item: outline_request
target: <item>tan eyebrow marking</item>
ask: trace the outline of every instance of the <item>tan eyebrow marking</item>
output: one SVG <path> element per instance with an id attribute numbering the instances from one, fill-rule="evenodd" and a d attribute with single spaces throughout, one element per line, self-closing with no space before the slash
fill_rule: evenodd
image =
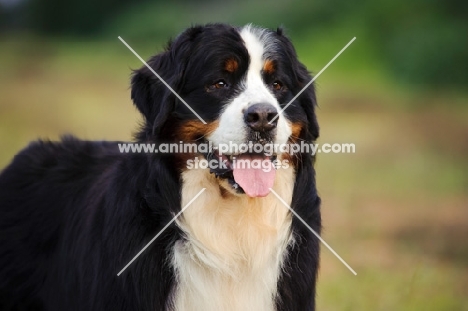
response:
<path id="1" fill-rule="evenodd" d="M 230 58 L 226 60 L 224 68 L 227 71 L 231 73 L 235 72 L 238 69 L 239 65 L 236 59 L 232 58 Z"/>
<path id="2" fill-rule="evenodd" d="M 275 72 L 276 68 L 275 62 L 272 60 L 268 59 L 264 62 L 263 71 L 267 74 L 273 74 Z"/>

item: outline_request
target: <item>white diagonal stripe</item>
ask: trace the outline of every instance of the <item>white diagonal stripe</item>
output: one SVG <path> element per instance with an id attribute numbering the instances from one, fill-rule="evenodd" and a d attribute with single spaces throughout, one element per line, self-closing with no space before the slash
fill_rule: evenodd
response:
<path id="1" fill-rule="evenodd" d="M 153 74 L 171 91 L 178 99 L 182 101 L 189 110 L 197 116 L 197 117 L 202 123 L 207 124 L 196 111 L 189 106 L 182 97 L 178 95 L 178 93 L 174 91 L 170 85 L 163 80 L 161 76 L 152 69 L 135 51 L 119 36 L 118 39 L 136 56 Z"/>
<path id="2" fill-rule="evenodd" d="M 184 206 L 179 213 L 176 214 L 173 218 L 165 227 L 161 229 L 158 233 L 150 242 L 146 244 L 140 252 L 116 275 L 119 276 L 138 258 L 155 240 L 173 223 L 190 205 L 202 194 L 202 192 L 206 190 L 206 188 L 202 188 L 197 195 Z"/>
<path id="3" fill-rule="evenodd" d="M 357 37 L 353 37 L 347 45 L 343 48 L 328 62 L 326 66 L 315 75 L 312 80 L 308 82 L 306 86 L 299 92 L 293 98 L 285 107 L 281 109 L 273 119 L 269 121 L 269 125 L 270 124 L 276 120 L 283 111 L 289 106 L 313 83 L 321 74 L 324 71 L 343 53 L 353 42 L 356 38 Z"/>
<path id="4" fill-rule="evenodd" d="M 270 191 L 288 208 L 294 215 L 296 217 L 317 237 L 340 261 L 355 275 L 357 275 L 357 274 L 340 256 L 322 239 L 319 234 L 308 225 L 291 207 L 277 194 L 274 190 L 270 188 Z"/>

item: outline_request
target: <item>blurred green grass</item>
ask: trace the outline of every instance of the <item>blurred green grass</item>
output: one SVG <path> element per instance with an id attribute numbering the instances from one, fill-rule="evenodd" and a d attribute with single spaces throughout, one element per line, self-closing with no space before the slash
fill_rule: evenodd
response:
<path id="1" fill-rule="evenodd" d="M 323 199 L 324 238 L 359 274 L 354 277 L 327 249 L 323 248 L 318 289 L 318 310 L 468 310 L 468 252 L 466 241 L 468 234 L 468 113 L 467 98 L 461 94 L 413 91 L 397 85 L 382 70 L 373 50 L 358 40 L 317 81 L 319 105 L 318 116 L 321 126 L 320 143 L 346 142 L 356 144 L 356 154 L 320 154 L 317 161 L 318 188 Z M 84 139 L 129 140 L 140 119 L 130 100 L 129 87 L 130 69 L 141 67 L 140 62 L 116 39 L 112 41 L 45 40 L 36 36 L 19 39 L 4 38 L 0 52 L 0 140 L 1 144 L 0 167 L 4 167 L 16 153 L 31 140 L 41 137 L 55 139 L 66 133 L 72 133 Z M 318 72 L 351 38 L 345 32 L 333 34 L 315 34 L 293 37 L 300 59 L 314 72 Z M 163 42 L 156 40 L 150 44 L 136 40 L 130 43 L 145 59 L 161 49 Z"/>

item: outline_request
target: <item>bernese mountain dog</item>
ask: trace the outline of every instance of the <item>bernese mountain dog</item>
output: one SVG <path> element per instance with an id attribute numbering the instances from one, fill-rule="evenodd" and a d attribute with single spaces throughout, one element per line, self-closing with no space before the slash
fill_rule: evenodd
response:
<path id="1" fill-rule="evenodd" d="M 230 149 L 222 154 L 218 149 L 222 144 L 289 144 L 316 141 L 319 130 L 315 113 L 316 99 L 313 84 L 300 94 L 312 77 L 299 61 L 292 44 L 281 29 L 274 31 L 253 26 L 235 27 L 223 24 L 210 24 L 189 28 L 172 40 L 163 52 L 149 59 L 148 64 L 180 97 L 176 96 L 146 65 L 134 72 L 131 81 L 131 98 L 145 119 L 134 142 L 147 144 L 178 143 L 208 144 L 213 147 L 207 152 L 171 153 L 125 153 L 118 149 L 118 142 L 83 141 L 67 135 L 60 142 L 36 141 L 17 154 L 0 175 L 0 310 L 88 310 L 261 311 L 277 310 L 296 311 L 314 310 L 317 272 L 319 259 L 319 241 L 279 199 L 283 200 L 319 234 L 321 226 L 320 202 L 315 183 L 314 157 L 305 152 L 274 152 L 268 155 Z M 270 170 L 233 166 L 235 158 L 248 164 L 260 159 L 268 165 L 278 161 L 289 164 Z M 227 163 L 225 167 L 188 168 L 187 162 L 196 158 Z M 158 238 L 121 274 L 116 274 L 160 231 Z M 197 198 L 181 214 L 181 210 L 198 194 Z M 298 97 L 283 111 L 284 107 L 299 93 Z"/>

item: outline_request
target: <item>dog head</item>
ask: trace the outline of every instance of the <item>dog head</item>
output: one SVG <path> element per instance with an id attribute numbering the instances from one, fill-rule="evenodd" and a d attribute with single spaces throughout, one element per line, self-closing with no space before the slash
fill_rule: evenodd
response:
<path id="1" fill-rule="evenodd" d="M 319 131 L 315 114 L 316 97 L 313 85 L 303 89 L 311 79 L 307 69 L 299 62 L 292 44 L 280 29 L 273 31 L 249 25 L 237 28 L 222 24 L 211 24 L 204 26 L 196 26 L 188 29 L 171 42 L 164 52 L 151 58 L 147 64 L 165 81 L 163 82 L 145 66 L 134 72 L 132 79 L 132 99 L 145 118 L 145 124 L 138 136 L 139 141 L 186 143 L 209 143 L 214 149 L 202 154 L 208 160 L 215 158 L 228 163 L 227 167 L 210 169 L 220 178 L 222 186 L 235 193 L 246 193 L 251 196 L 265 196 L 274 178 L 274 172 L 262 173 L 254 169 L 236 169 L 233 164 L 234 159 L 250 162 L 254 160 L 271 161 L 289 159 L 292 165 L 297 165 L 305 155 L 273 151 L 268 153 L 238 149 L 243 145 L 277 146 L 300 141 L 313 142 L 318 136 Z"/>

